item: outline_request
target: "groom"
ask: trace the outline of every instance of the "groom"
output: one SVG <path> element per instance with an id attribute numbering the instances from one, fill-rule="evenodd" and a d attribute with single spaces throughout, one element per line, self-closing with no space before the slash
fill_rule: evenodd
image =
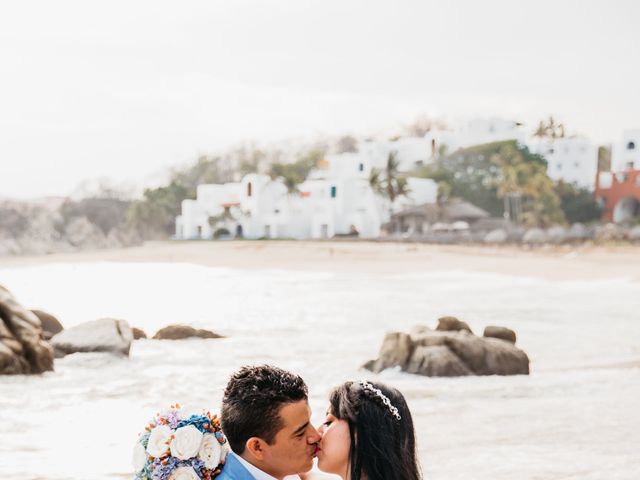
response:
<path id="1" fill-rule="evenodd" d="M 307 386 L 299 376 L 273 366 L 263 365 L 242 368 L 232 376 L 225 389 L 221 411 L 222 427 L 233 452 L 228 455 L 223 470 L 216 480 L 281 480 L 287 476 L 309 471 L 312 467 L 317 442 L 321 439 L 318 431 L 311 425 Z"/>

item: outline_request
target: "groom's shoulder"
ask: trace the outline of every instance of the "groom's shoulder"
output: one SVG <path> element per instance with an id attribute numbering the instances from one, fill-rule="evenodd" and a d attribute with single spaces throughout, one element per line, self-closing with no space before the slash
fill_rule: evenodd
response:
<path id="1" fill-rule="evenodd" d="M 227 458 L 225 463 L 219 476 L 216 477 L 216 480 L 254 480 L 254 477 L 250 473 L 238 460 L 233 454 L 229 454 Z"/>

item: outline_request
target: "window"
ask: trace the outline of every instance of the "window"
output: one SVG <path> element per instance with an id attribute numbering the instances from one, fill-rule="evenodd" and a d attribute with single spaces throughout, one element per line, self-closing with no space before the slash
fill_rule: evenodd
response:
<path id="1" fill-rule="evenodd" d="M 626 164 L 626 169 L 630 170 L 634 169 L 634 162 L 632 161 L 628 161 Z"/>
<path id="2" fill-rule="evenodd" d="M 247 185 L 247 197 L 251 197 L 252 195 L 252 184 L 250 181 Z"/>
<path id="3" fill-rule="evenodd" d="M 358 168 L 360 172 L 363 172 L 364 170 L 364 164 L 362 163 L 360 163 Z"/>
<path id="4" fill-rule="evenodd" d="M 337 194 L 337 187 L 335 186 L 331 186 L 331 195 L 330 193 L 331 198 L 336 198 Z"/>
<path id="5" fill-rule="evenodd" d="M 562 164 L 557 164 L 556 168 L 558 171 L 562 170 Z"/>
<path id="6" fill-rule="evenodd" d="M 629 150 L 634 150 L 635 148 L 635 142 L 631 141 L 629 141 L 626 148 Z"/>

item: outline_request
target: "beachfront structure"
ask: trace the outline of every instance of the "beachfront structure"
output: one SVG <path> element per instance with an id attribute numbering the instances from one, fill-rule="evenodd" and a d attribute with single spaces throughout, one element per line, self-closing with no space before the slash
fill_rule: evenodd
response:
<path id="1" fill-rule="evenodd" d="M 583 137 L 571 137 L 549 138 L 531 137 L 526 144 L 531 152 L 543 156 L 547 162 L 547 175 L 555 181 L 561 180 L 579 187 L 594 190 L 598 160 L 598 148 L 587 139 Z"/>
<path id="2" fill-rule="evenodd" d="M 624 130 L 619 141 L 612 146 L 612 152 L 611 171 L 604 171 L 597 174 L 595 194 L 603 209 L 602 220 L 617 223 L 622 223 L 640 220 L 640 129 Z"/>
<path id="3" fill-rule="evenodd" d="M 369 183 L 369 175 L 372 167 L 371 162 L 361 154 L 328 155 L 302 184 L 298 185 L 296 191 L 289 191 L 281 179 L 272 179 L 267 175 L 251 174 L 246 176 L 239 182 L 220 185 L 200 185 L 197 190 L 197 198 L 183 201 L 181 214 L 176 219 L 176 239 L 207 239 L 223 235 L 254 239 L 261 238 L 331 238 L 337 236 L 357 236 L 361 238 L 377 238 L 380 234 L 381 224 L 388 220 L 390 211 L 418 203 L 436 202 L 437 186 L 433 180 L 414 178 L 407 179 L 411 192 L 391 205 L 373 191 Z"/>
<path id="4" fill-rule="evenodd" d="M 624 130 L 619 141 L 612 146 L 612 171 L 622 171 L 627 170 L 640 169 L 640 129 L 633 130 Z"/>
<path id="5" fill-rule="evenodd" d="M 597 181 L 595 195 L 603 208 L 602 221 L 621 223 L 640 220 L 640 169 L 627 169 L 622 171 L 612 172 L 600 172 L 597 177 Z"/>

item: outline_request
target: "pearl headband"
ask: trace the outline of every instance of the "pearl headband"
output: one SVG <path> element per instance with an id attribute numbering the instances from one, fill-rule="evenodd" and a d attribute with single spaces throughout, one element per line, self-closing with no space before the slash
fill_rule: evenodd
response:
<path id="1" fill-rule="evenodd" d="M 365 381 L 361 381 L 360 384 L 364 390 L 370 392 L 381 399 L 383 403 L 388 409 L 393 416 L 399 421 L 402 419 L 397 408 L 391 404 L 391 402 L 387 396 L 383 394 L 381 390 L 376 388 L 370 383 Z"/>

